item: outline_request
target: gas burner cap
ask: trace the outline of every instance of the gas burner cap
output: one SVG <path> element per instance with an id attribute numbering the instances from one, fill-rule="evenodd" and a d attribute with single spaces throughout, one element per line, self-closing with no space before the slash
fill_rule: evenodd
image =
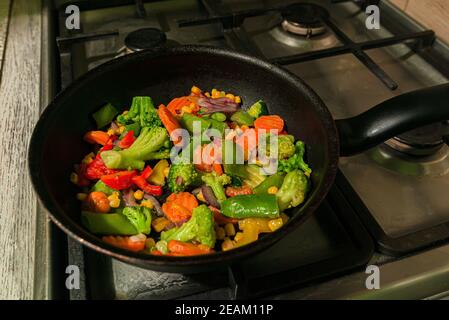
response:
<path id="1" fill-rule="evenodd" d="M 124 41 L 126 47 L 130 52 L 134 52 L 146 50 L 164 44 L 166 41 L 166 34 L 159 29 L 155 28 L 142 28 L 129 33 L 126 37 Z"/>
<path id="2" fill-rule="evenodd" d="M 285 31 L 304 36 L 312 36 L 321 34 L 326 31 L 326 27 L 323 21 L 323 18 L 327 18 L 329 14 L 327 10 L 321 6 L 309 3 L 298 3 L 287 6 L 282 12 L 282 19 L 283 17 L 282 27 Z"/>

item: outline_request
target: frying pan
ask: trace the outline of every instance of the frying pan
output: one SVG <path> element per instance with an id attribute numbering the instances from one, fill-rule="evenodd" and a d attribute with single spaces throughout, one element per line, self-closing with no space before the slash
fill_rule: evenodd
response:
<path id="1" fill-rule="evenodd" d="M 168 272 L 192 273 L 225 266 L 263 250 L 274 243 L 306 221 L 323 200 L 334 180 L 340 155 L 350 155 L 364 151 L 396 135 L 417 127 L 449 119 L 449 88 L 447 84 L 402 95 L 387 101 L 354 118 L 335 121 L 324 104 L 315 92 L 298 77 L 283 69 L 260 59 L 225 49 L 201 46 L 180 46 L 138 53 L 119 58 L 104 64 L 87 73 L 57 95 L 45 110 L 36 125 L 31 139 L 28 158 L 30 174 L 36 193 L 55 224 L 76 240 L 94 250 L 128 263 L 151 269 Z M 307 160 L 313 170 L 311 177 L 312 187 L 304 204 L 300 208 L 289 209 L 291 218 L 285 226 L 274 233 L 266 234 L 254 243 L 230 251 L 192 257 L 177 257 L 155 256 L 131 252 L 107 244 L 83 228 L 80 223 L 80 205 L 75 196 L 77 189 L 68 180 L 74 164 L 90 151 L 88 146 L 82 139 L 83 133 L 94 128 L 91 114 L 108 101 L 117 107 L 129 105 L 133 96 L 142 95 L 151 96 L 156 104 L 166 103 L 174 97 L 184 95 L 193 84 L 201 88 L 220 88 L 240 95 L 246 104 L 262 99 L 267 103 L 270 113 L 279 114 L 286 122 L 289 132 L 306 143 Z"/>

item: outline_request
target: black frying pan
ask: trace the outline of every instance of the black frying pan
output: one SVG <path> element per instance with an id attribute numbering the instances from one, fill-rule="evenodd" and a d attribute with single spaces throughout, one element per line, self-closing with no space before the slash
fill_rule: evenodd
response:
<path id="1" fill-rule="evenodd" d="M 363 151 L 399 133 L 449 118 L 449 85 L 444 85 L 403 95 L 392 99 L 354 118 L 335 121 L 317 94 L 299 78 L 285 70 L 262 60 L 228 50 L 201 46 L 181 46 L 153 52 L 149 51 L 126 56 L 101 65 L 74 82 L 57 96 L 42 114 L 33 132 L 29 150 L 29 168 L 34 187 L 42 203 L 55 223 L 69 235 L 91 248 L 105 254 L 132 264 L 161 271 L 191 273 L 226 265 L 267 248 L 308 219 L 325 197 L 335 178 L 339 155 L 349 155 Z M 184 95 L 193 84 L 201 88 L 220 88 L 240 95 L 246 104 L 262 99 L 266 102 L 271 113 L 278 114 L 285 119 L 290 133 L 305 141 L 307 148 L 307 159 L 314 172 L 311 177 L 313 186 L 304 205 L 291 210 L 289 222 L 278 231 L 264 236 L 256 242 L 234 250 L 195 257 L 169 257 L 148 255 L 130 252 L 108 245 L 84 229 L 80 224 L 80 205 L 75 196 L 76 188 L 69 182 L 69 175 L 74 165 L 88 152 L 90 147 L 82 139 L 83 134 L 94 127 L 91 114 L 108 101 L 118 107 L 127 106 L 135 95 L 150 95 L 156 104 L 166 103 L 174 97 Z"/>

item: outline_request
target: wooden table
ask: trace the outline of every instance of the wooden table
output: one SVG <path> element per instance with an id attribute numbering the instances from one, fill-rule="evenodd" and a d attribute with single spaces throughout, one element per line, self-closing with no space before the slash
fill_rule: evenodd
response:
<path id="1" fill-rule="evenodd" d="M 12 5 L 4 57 L 2 74 L 0 85 L 0 128 L 1 132 L 0 147 L 0 280 L 0 299 L 32 299 L 34 287 L 36 225 L 38 205 L 28 174 L 27 161 L 27 149 L 33 128 L 39 116 L 40 110 L 41 74 L 40 70 L 41 62 L 41 0 L 10 0 Z"/>

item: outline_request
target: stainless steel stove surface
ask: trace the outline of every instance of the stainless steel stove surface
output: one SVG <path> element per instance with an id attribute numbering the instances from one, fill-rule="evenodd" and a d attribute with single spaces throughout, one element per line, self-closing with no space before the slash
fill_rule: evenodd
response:
<path id="1" fill-rule="evenodd" d="M 82 34 L 87 35 L 101 35 L 91 39 L 73 42 L 65 29 L 61 27 L 60 50 L 70 54 L 71 70 L 74 79 L 98 65 L 125 53 L 125 38 L 129 33 L 142 28 L 157 28 L 166 35 L 165 45 L 190 44 L 201 44 L 219 46 L 229 46 L 261 56 L 283 65 L 306 81 L 324 101 L 336 119 L 350 117 L 362 112 L 391 97 L 416 89 L 447 82 L 447 78 L 421 56 L 414 51 L 415 47 L 396 42 L 392 45 L 379 48 L 369 47 L 365 56 L 355 55 L 349 51 L 335 56 L 326 55 L 319 59 L 302 59 L 301 55 L 325 50 L 344 45 L 344 39 L 328 26 L 317 23 L 305 27 L 297 16 L 283 14 L 277 10 L 251 15 L 243 20 L 242 25 L 224 31 L 219 19 L 211 23 L 185 23 L 185 27 L 180 27 L 179 20 L 224 15 L 231 13 L 279 7 L 296 1 L 224 1 L 217 4 L 212 1 L 153 1 L 144 5 L 145 13 L 137 14 L 135 4 L 82 11 Z M 391 252 L 402 253 L 418 249 L 433 242 L 414 243 L 415 234 L 449 222 L 449 203 L 445 196 L 449 186 L 449 148 L 445 145 L 432 155 L 417 157 L 409 156 L 399 152 L 384 144 L 357 156 L 340 159 L 340 170 L 349 182 L 342 182 L 340 188 L 347 199 L 355 198 L 350 207 L 363 210 L 362 219 L 379 243 L 379 248 L 398 245 Z M 138 269 L 114 260 L 105 262 L 104 258 L 95 257 L 111 267 L 114 289 L 118 298 L 159 298 L 157 287 L 148 294 L 148 289 L 154 282 L 145 283 L 144 279 L 158 279 L 171 285 L 163 287 L 164 297 L 179 297 L 183 295 L 177 288 L 187 289 L 186 294 L 222 286 L 228 275 L 218 275 L 215 284 L 192 281 L 192 277 L 157 273 Z M 398 35 L 392 28 L 382 25 L 381 30 L 368 30 L 365 26 L 366 14 L 352 2 L 333 4 L 329 1 L 307 1 L 322 6 L 330 15 L 330 21 L 355 42 L 374 41 Z M 319 217 L 312 219 L 300 230 L 322 234 L 322 241 L 309 246 L 314 250 L 305 255 L 313 262 L 313 251 L 322 253 L 316 257 L 322 258 L 335 249 L 328 239 L 339 239 L 324 229 Z M 419 27 L 403 16 L 397 24 L 399 31 L 421 31 Z M 382 21 L 387 22 L 400 14 L 384 3 L 381 7 Z M 370 64 L 370 57 L 385 73 L 378 71 L 377 76 L 362 63 Z M 298 55 L 298 63 L 286 62 L 285 56 Z M 416 246 L 401 248 L 400 239 L 405 239 Z M 134 277 L 134 283 L 124 274 L 137 273 L 144 275 Z M 437 47 L 440 51 L 449 50 L 440 42 Z M 295 240 L 305 240 L 298 230 Z M 62 70 L 68 64 L 61 55 Z M 436 236 L 436 240 L 447 238 L 446 234 Z M 167 293 L 168 286 L 173 294 Z M 429 38 L 427 33 L 423 41 Z"/>

